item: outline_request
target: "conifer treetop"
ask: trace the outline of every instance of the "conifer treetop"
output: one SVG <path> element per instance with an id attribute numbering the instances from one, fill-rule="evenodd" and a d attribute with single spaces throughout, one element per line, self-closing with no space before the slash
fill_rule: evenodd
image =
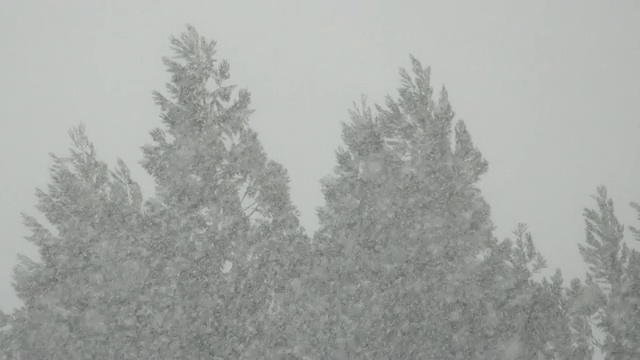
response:
<path id="1" fill-rule="evenodd" d="M 174 55 L 170 57 L 164 57 L 163 62 L 171 76 L 171 81 L 166 84 L 168 98 L 157 91 L 153 93 L 156 104 L 160 106 L 163 112 L 162 120 L 168 127 L 170 134 L 177 138 L 188 135 L 190 131 L 202 132 L 215 126 L 224 133 L 230 135 L 245 126 L 252 111 L 249 107 L 250 101 L 250 93 L 244 89 L 240 90 L 236 99 L 232 99 L 232 94 L 235 86 L 225 84 L 230 77 L 230 67 L 228 62 L 224 60 L 220 61 L 216 57 L 216 41 L 209 41 L 203 36 L 199 34 L 193 26 L 187 24 L 187 31 L 178 38 L 172 36 L 170 40 Z"/>

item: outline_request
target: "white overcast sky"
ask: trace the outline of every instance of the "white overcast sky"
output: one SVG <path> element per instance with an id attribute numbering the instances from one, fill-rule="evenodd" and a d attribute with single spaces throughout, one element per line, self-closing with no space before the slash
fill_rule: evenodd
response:
<path id="1" fill-rule="evenodd" d="M 192 23 L 203 35 L 218 41 L 218 54 L 230 62 L 233 82 L 250 90 L 256 111 L 251 121 L 271 157 L 287 166 L 292 180 L 292 194 L 309 234 L 316 229 L 315 208 L 323 202 L 318 181 L 334 167 L 334 149 L 341 144 L 339 122 L 348 120 L 347 109 L 364 93 L 377 103 L 387 94 L 396 95 L 399 67 L 408 67 L 410 52 L 431 68 L 434 88 L 445 84 L 458 117 L 465 119 L 477 145 L 491 164 L 481 183 L 501 239 L 520 222 L 528 222 L 536 241 L 552 268 L 560 267 L 568 279 L 585 272 L 576 244 L 584 239 L 582 208 L 593 204 L 590 197 L 599 183 L 607 185 L 616 202 L 620 218 L 628 225 L 640 225 L 627 203 L 640 199 L 640 21 L 640 1 L 356 1 L 340 0 L 304 1 L 88 1 L 1 0 L 0 4 L 0 211 L 0 308 L 6 311 L 19 304 L 11 287 L 11 271 L 18 252 L 35 255 L 34 247 L 27 243 L 19 212 L 36 214 L 34 189 L 48 184 L 49 151 L 63 155 L 70 144 L 66 130 L 83 121 L 100 157 L 113 165 L 118 156 L 124 159 L 149 195 L 153 190 L 152 182 L 137 163 L 141 158 L 140 146 L 151 141 L 147 131 L 161 124 L 150 91 L 163 89 L 168 77 L 159 58 L 170 54 L 168 37 L 183 32 L 185 23 Z"/>

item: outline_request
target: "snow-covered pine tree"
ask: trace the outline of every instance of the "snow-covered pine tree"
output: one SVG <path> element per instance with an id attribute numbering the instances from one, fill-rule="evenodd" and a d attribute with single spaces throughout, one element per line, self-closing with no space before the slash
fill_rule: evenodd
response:
<path id="1" fill-rule="evenodd" d="M 625 300 L 624 308 L 626 348 L 630 358 L 636 358 L 640 357 L 640 253 L 636 250 L 631 250 L 626 268 L 622 296 Z M 637 229 L 630 227 L 637 240 L 640 234 Z"/>
<path id="2" fill-rule="evenodd" d="M 87 139 L 82 125 L 69 132 L 74 144 L 69 157 L 52 156 L 54 161 L 48 191 L 37 190 L 38 203 L 37 208 L 50 224 L 45 226 L 31 216 L 24 216 L 24 222 L 31 232 L 27 239 L 38 247 L 40 256 L 39 262 L 21 255 L 14 276 L 14 287 L 24 306 L 9 317 L 4 333 L 8 358 L 29 359 L 134 358 L 125 353 L 136 345 L 131 336 L 135 333 L 126 329 L 124 324 L 130 317 L 132 300 L 144 281 L 144 268 L 140 266 L 136 236 L 139 223 L 141 196 L 138 185 L 130 179 L 126 166 L 120 160 L 118 170 L 111 174 L 105 164 L 97 160 L 93 145 Z"/>
<path id="3" fill-rule="evenodd" d="M 453 125 L 454 115 L 446 90 L 442 89 L 438 102 L 433 100 L 429 72 L 412 56 L 412 75 L 402 69 L 398 101 L 387 97 L 386 107 L 376 106 L 376 115 L 364 104 L 351 112 L 351 122 L 342 126 L 345 146 L 337 151 L 337 165 L 332 175 L 323 180 L 324 205 L 319 210 L 320 227 L 315 236 L 314 290 L 317 295 L 313 302 L 316 329 L 312 335 L 316 342 L 316 356 L 332 358 L 394 358 L 485 359 L 546 355 L 548 359 L 573 359 L 590 354 L 591 349 L 575 333 L 560 275 L 541 283 L 533 281 L 532 276 L 545 265 L 525 227 L 519 227 L 514 241 L 498 241 L 494 238 L 489 208 L 477 186 L 478 178 L 487 171 L 487 163 L 474 145 L 464 123 L 460 121 Z"/>
<path id="4" fill-rule="evenodd" d="M 157 335 L 153 350 L 164 357 L 200 359 L 214 357 L 239 359 L 252 358 L 277 359 L 294 350 L 298 336 L 297 295 L 300 291 L 304 255 L 308 243 L 298 221 L 298 212 L 290 201 L 287 172 L 281 165 L 268 159 L 254 131 L 248 127 L 250 96 L 248 91 L 240 89 L 234 97 L 234 86 L 228 84 L 229 64 L 215 58 L 215 43 L 201 36 L 189 25 L 187 32 L 171 40 L 174 57 L 163 59 L 172 79 L 167 85 L 168 96 L 155 92 L 155 101 L 161 107 L 164 129 L 152 130 L 153 144 L 145 146 L 143 166 L 155 178 L 157 193 L 146 208 L 153 223 L 154 248 L 153 313 L 158 319 L 152 330 Z"/>
<path id="5" fill-rule="evenodd" d="M 624 242 L 624 227 L 619 222 L 615 214 L 613 200 L 608 197 L 606 187 L 599 186 L 595 198 L 598 209 L 585 209 L 584 214 L 586 226 L 586 245 L 579 244 L 579 249 L 584 260 L 589 266 L 585 288 L 583 292 L 583 308 L 590 310 L 598 328 L 604 333 L 604 340 L 598 345 L 607 360 L 627 360 L 640 358 L 638 339 L 638 319 L 637 304 L 639 296 L 638 289 L 640 289 L 638 266 L 640 257 L 636 251 L 630 249 Z"/>
<path id="6" fill-rule="evenodd" d="M 529 296 L 521 309 L 526 315 L 513 317 L 519 320 L 518 326 L 521 342 L 521 353 L 528 359 L 568 360 L 593 359 L 593 348 L 590 341 L 591 331 L 586 317 L 574 313 L 572 306 L 572 300 L 567 290 L 564 286 L 561 273 L 558 269 L 550 279 L 545 278 L 540 282 L 530 281 L 527 288 Z M 514 319 L 505 317 L 507 321 Z"/>
<path id="7" fill-rule="evenodd" d="M 622 293 L 626 301 L 626 312 L 625 317 L 627 326 L 626 328 L 627 348 L 630 354 L 640 358 L 640 252 L 634 249 L 630 254 L 626 269 L 625 280 Z M 640 242 L 640 229 L 630 226 L 629 228 L 635 239 Z M 632 202 L 630 204 L 638 214 L 638 220 L 640 220 L 640 203 Z"/>
<path id="8" fill-rule="evenodd" d="M 366 105 L 351 112 L 351 123 L 343 125 L 343 137 L 346 147 L 338 150 L 336 171 L 322 182 L 326 204 L 319 209 L 320 227 L 314 241 L 324 257 L 324 270 L 318 277 L 317 291 L 330 294 L 325 303 L 330 314 L 317 322 L 325 329 L 318 335 L 327 341 L 325 350 L 340 358 L 454 358 L 473 351 L 472 326 L 464 322 L 471 318 L 465 311 L 471 311 L 475 300 L 471 275 L 478 264 L 478 256 L 487 248 L 493 227 L 489 218 L 489 208 L 476 185 L 478 179 L 487 169 L 487 164 L 473 144 L 463 122 L 457 122 L 452 146 L 453 112 L 444 88 L 437 102 L 433 100 L 428 70 L 412 57 L 413 75 L 401 69 L 400 99 L 388 98 L 386 109 L 378 105 L 376 117 Z"/>
<path id="9" fill-rule="evenodd" d="M 589 337 L 590 333 L 584 317 L 573 312 L 571 292 L 564 288 L 562 276 L 559 270 L 549 279 L 545 278 L 540 282 L 533 279 L 534 274 L 546 267 L 546 262 L 540 253 L 536 251 L 532 237 L 524 224 L 520 224 L 513 233 L 515 238 L 493 243 L 477 270 L 475 278 L 476 284 L 480 286 L 478 297 L 485 306 L 484 312 L 480 312 L 481 319 L 475 332 L 483 337 L 479 344 L 490 345 L 486 348 L 477 349 L 475 354 L 481 359 L 505 358 L 561 360 L 590 359 L 592 354 Z"/>

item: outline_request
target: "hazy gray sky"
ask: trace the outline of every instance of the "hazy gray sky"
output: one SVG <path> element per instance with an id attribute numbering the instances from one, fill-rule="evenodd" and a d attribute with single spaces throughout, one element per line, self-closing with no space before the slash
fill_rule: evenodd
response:
<path id="1" fill-rule="evenodd" d="M 568 278 L 585 272 L 576 245 L 585 238 L 581 208 L 593 205 L 590 197 L 598 184 L 607 184 L 625 224 L 640 226 L 627 202 L 640 199 L 640 105 L 640 24 L 640 1 L 439 1 L 86 1 L 0 1 L 0 167 L 2 174 L 0 185 L 0 308 L 7 310 L 19 304 L 12 291 L 10 274 L 18 252 L 34 255 L 34 248 L 26 242 L 19 212 L 35 213 L 34 187 L 48 184 L 49 151 L 64 154 L 70 143 L 66 131 L 82 120 L 102 159 L 113 165 L 117 156 L 123 158 L 149 194 L 153 184 L 137 163 L 141 158 L 140 146 L 150 141 L 148 131 L 161 123 L 150 95 L 152 90 L 163 90 L 168 77 L 161 63 L 161 56 L 170 55 L 168 37 L 183 32 L 185 23 L 192 23 L 203 35 L 218 41 L 218 54 L 230 62 L 233 82 L 250 90 L 256 112 L 251 121 L 271 157 L 287 166 L 292 180 L 292 194 L 310 234 L 316 227 L 315 208 L 323 202 L 318 181 L 334 167 L 334 150 L 340 143 L 340 122 L 348 120 L 347 109 L 365 93 L 377 103 L 387 94 L 396 95 L 399 67 L 409 67 L 409 52 L 431 67 L 435 88 L 445 84 L 458 117 L 465 119 L 475 141 L 489 161 L 490 171 L 482 180 L 483 193 L 491 205 L 498 236 L 503 238 L 520 222 L 528 222 L 538 245 L 553 267 L 561 267 Z"/>

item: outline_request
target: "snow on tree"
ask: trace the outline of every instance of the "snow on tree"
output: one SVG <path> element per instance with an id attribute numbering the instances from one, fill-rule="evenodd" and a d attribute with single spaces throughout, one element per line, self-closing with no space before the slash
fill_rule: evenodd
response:
<path id="1" fill-rule="evenodd" d="M 229 76 L 229 63 L 215 59 L 215 43 L 206 41 L 190 26 L 185 34 L 171 40 L 176 57 L 163 59 L 172 76 L 167 97 L 154 93 L 165 127 L 151 131 L 154 144 L 145 146 L 143 166 L 156 180 L 156 195 L 144 203 L 139 189 L 122 161 L 113 173 L 98 159 L 81 126 L 71 133 L 74 147 L 69 158 L 55 157 L 49 192 L 38 191 L 39 208 L 54 230 L 25 215 L 25 224 L 33 234 L 28 238 L 40 248 L 41 262 L 21 257 L 15 272 L 15 290 L 26 305 L 10 316 L 0 338 L 6 356 L 55 359 L 98 358 L 136 359 L 141 358 L 282 358 L 300 351 L 305 273 L 309 242 L 298 222 L 298 212 L 290 201 L 287 170 L 266 156 L 255 132 L 248 127 L 250 94 L 242 89 L 234 99 L 234 87 L 225 83 Z"/>
<path id="2" fill-rule="evenodd" d="M 44 225 L 33 217 L 25 215 L 24 222 L 31 232 L 28 239 L 38 247 L 40 255 L 39 262 L 20 255 L 14 276 L 14 287 L 24 306 L 9 317 L 5 333 L 8 358 L 36 358 L 59 359 L 92 358 L 127 358 L 121 353 L 134 345 L 121 323 L 127 320 L 132 297 L 144 282 L 144 270 L 137 261 L 138 242 L 135 238 L 140 214 L 141 194 L 137 185 L 130 179 L 127 167 L 119 160 L 118 169 L 110 174 L 107 165 L 97 160 L 93 146 L 86 137 L 83 125 L 73 129 L 70 133 L 74 145 L 68 157 L 52 156 L 54 163 L 51 169 L 51 182 L 47 192 L 37 189 L 38 209 L 49 223 Z"/>
<path id="3" fill-rule="evenodd" d="M 453 113 L 444 88 L 438 101 L 433 101 L 428 69 L 424 69 L 416 59 L 412 58 L 413 76 L 401 69 L 402 86 L 399 100 L 387 99 L 387 107 L 375 106 L 378 113 L 375 117 L 365 103 L 351 112 L 351 123 L 343 125 L 343 137 L 346 147 L 338 150 L 335 173 L 322 181 L 326 204 L 319 209 L 320 226 L 315 242 L 324 256 L 324 270 L 318 278 L 318 292 L 327 294 L 329 317 L 323 315 L 325 332 L 319 331 L 325 341 L 326 351 L 338 357 L 355 358 L 444 358 L 471 351 L 470 329 L 464 309 L 475 294 L 466 294 L 471 274 L 478 263 L 476 258 L 491 238 L 492 225 L 489 219 L 489 208 L 475 185 L 478 177 L 488 169 L 486 162 L 474 147 L 463 123 L 456 124 L 455 147 L 451 143 Z"/>
<path id="4" fill-rule="evenodd" d="M 386 107 L 376 106 L 376 115 L 363 103 L 350 112 L 352 122 L 343 124 L 344 147 L 336 151 L 337 165 L 332 175 L 322 181 L 325 205 L 319 209 L 320 228 L 313 239 L 317 256 L 314 266 L 314 325 L 311 336 L 317 341 L 316 356 L 334 358 L 427 358 L 450 359 L 475 358 L 507 358 L 511 356 L 545 356 L 550 359 L 566 359 L 570 354 L 589 354 L 590 348 L 577 345 L 566 304 L 567 295 L 561 289 L 561 277 L 556 275 L 551 282 L 535 283 L 531 276 L 545 264 L 524 228 L 520 228 L 515 246 L 511 241 L 498 242 L 494 237 L 489 208 L 476 184 L 489 166 L 474 145 L 463 121 L 453 124 L 455 116 L 444 87 L 437 101 L 433 100 L 429 72 L 412 56 L 412 75 L 402 69 L 398 101 L 387 97 Z"/>
<path id="5" fill-rule="evenodd" d="M 30 240 L 40 249 L 39 261 L 20 256 L 13 285 L 25 306 L 8 315 L 0 312 L 0 359 L 325 359 L 413 358 L 442 359 L 523 359 L 576 360 L 593 356 L 588 317 L 593 316 L 607 336 L 602 346 L 609 359 L 637 359 L 640 346 L 640 254 L 622 245 L 622 231 L 603 187 L 597 198 L 600 213 L 587 209 L 587 245 L 580 248 L 590 270 L 586 285 L 575 280 L 565 289 L 560 272 L 539 282 L 532 277 L 546 265 L 524 225 L 517 227 L 514 240 L 496 240 L 488 206 L 476 184 L 489 167 L 461 119 L 457 122 L 445 88 L 434 101 L 429 69 L 411 56 L 412 74 L 402 68 L 398 100 L 387 97 L 386 106 L 375 105 L 375 115 L 364 100 L 350 112 L 351 122 L 342 124 L 345 147 L 337 150 L 335 172 L 321 181 L 325 204 L 318 209 L 320 226 L 311 243 L 299 223 L 297 210 L 290 200 L 287 170 L 267 156 L 250 124 L 250 93 L 229 84 L 229 64 L 216 58 L 215 46 L 189 26 L 184 34 L 171 40 L 174 57 L 162 59 L 171 76 L 166 95 L 153 93 L 164 126 L 151 131 L 152 143 L 143 147 L 143 167 L 155 180 L 156 194 L 145 201 L 122 160 L 112 172 L 97 156 L 81 125 L 70 132 L 74 146 L 69 157 L 55 157 L 48 192 L 37 190 L 38 208 L 49 224 L 25 215 Z"/>
<path id="6" fill-rule="evenodd" d="M 254 131 L 248 127 L 250 96 L 248 91 L 240 90 L 234 95 L 235 86 L 228 85 L 229 64 L 215 58 L 215 43 L 200 36 L 192 26 L 187 32 L 171 41 L 175 57 L 163 59 L 171 76 L 167 97 L 157 92 L 153 95 L 161 109 L 164 128 L 152 130 L 153 145 L 145 145 L 143 167 L 155 178 L 157 196 L 148 202 L 148 211 L 152 216 L 154 270 L 153 289 L 155 306 L 152 313 L 161 319 L 153 331 L 157 336 L 153 349 L 156 353 L 173 358 L 207 358 L 214 355 L 224 358 L 279 358 L 294 349 L 297 336 L 296 291 L 292 285 L 301 280 L 307 241 L 299 224 L 297 211 L 290 201 L 287 172 L 281 165 L 268 159 Z"/>
<path id="7" fill-rule="evenodd" d="M 546 267 L 546 262 L 540 253 L 536 251 L 532 237 L 524 224 L 520 224 L 513 233 L 516 239 L 506 239 L 501 242 L 494 242 L 478 269 L 476 280 L 482 290 L 479 298 L 488 306 L 488 312 L 483 316 L 484 320 L 477 332 L 484 336 L 485 343 L 495 345 L 480 352 L 486 358 L 505 358 L 505 352 L 513 354 L 515 343 L 518 349 L 516 358 L 560 360 L 573 359 L 590 359 L 593 351 L 590 342 L 590 329 L 584 317 L 573 311 L 573 293 L 564 287 L 562 276 L 559 270 L 549 279 L 543 278 L 541 282 L 534 280 L 533 276 Z"/>
<path id="8" fill-rule="evenodd" d="M 604 333 L 604 339 L 598 345 L 607 360 L 621 360 L 636 359 L 640 357 L 640 329 L 637 324 L 640 319 L 637 306 L 640 292 L 640 256 L 638 252 L 629 248 L 624 241 L 624 226 L 620 224 L 616 216 L 613 200 L 608 197 L 606 187 L 600 186 L 597 190 L 596 201 L 597 209 L 585 209 L 584 213 L 586 228 L 586 245 L 579 244 L 579 248 L 584 260 L 589 266 L 586 283 L 582 292 L 581 310 L 592 316 L 596 325 Z M 632 232 L 638 237 L 639 231 L 632 227 Z M 640 209 L 637 204 L 632 203 L 633 208 Z"/>

